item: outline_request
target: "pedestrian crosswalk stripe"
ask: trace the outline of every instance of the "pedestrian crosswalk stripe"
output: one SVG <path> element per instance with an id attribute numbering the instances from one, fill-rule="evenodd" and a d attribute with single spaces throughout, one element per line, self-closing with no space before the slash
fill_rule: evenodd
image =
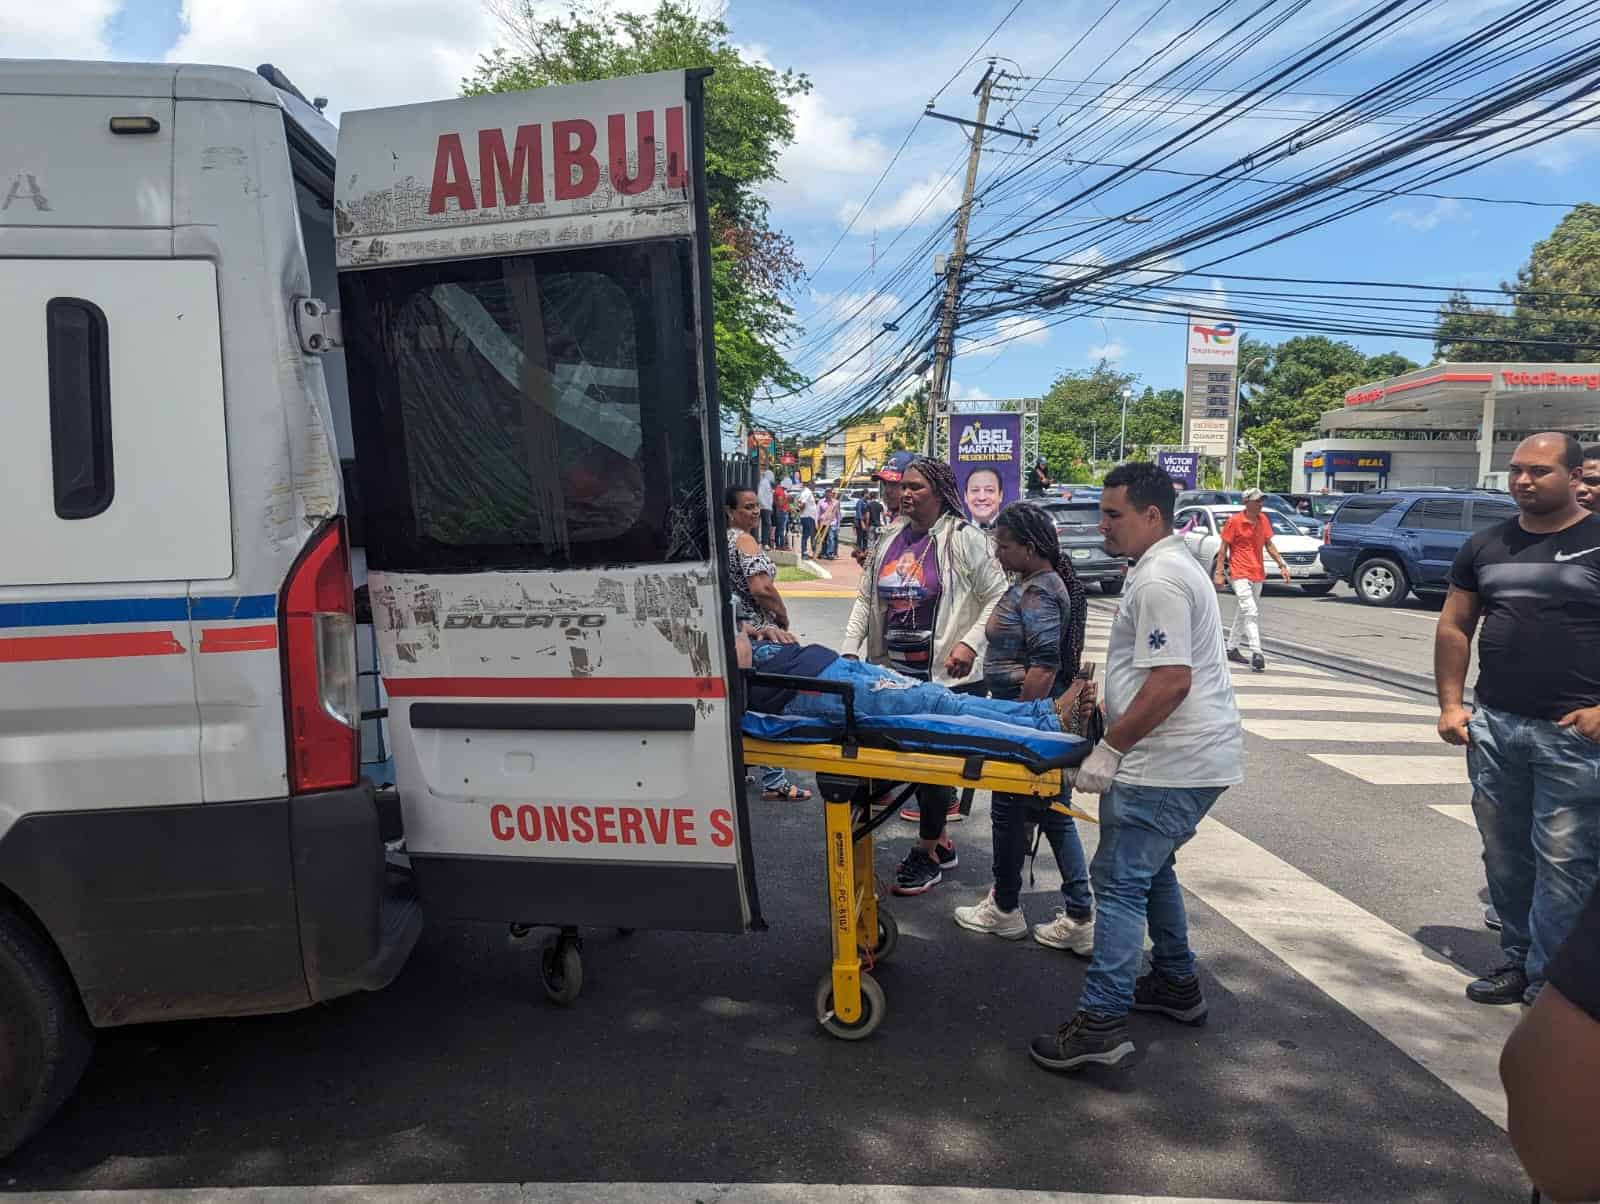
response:
<path id="1" fill-rule="evenodd" d="M 1246 731 L 1269 740 L 1291 741 L 1342 742 L 1369 744 L 1396 743 L 1436 743 L 1439 739 L 1432 723 L 1406 722 L 1391 723 L 1329 720 L 1269 719 L 1247 718 L 1242 722 Z"/>
<path id="2" fill-rule="evenodd" d="M 1236 695 L 1240 710 L 1263 710 L 1340 711 L 1364 714 L 1377 714 L 1437 716 L 1437 708 L 1431 705 L 1390 697 L 1347 697 L 1329 694 L 1267 694 L 1246 692 Z"/>
<path id="3" fill-rule="evenodd" d="M 1361 1020 L 1504 1129 L 1507 1107 L 1497 1071 L 1498 1054 L 1518 1019 L 1516 1009 L 1486 1008 L 1470 1003 L 1463 994 L 1469 975 L 1399 930 L 1210 817 L 1179 855 L 1178 874 L 1183 886 L 1233 925 Z"/>
<path id="4" fill-rule="evenodd" d="M 1342 693 L 1381 696 L 1393 696 L 1391 691 L 1376 686 L 1359 683 L 1320 678 L 1312 678 L 1271 673 L 1255 674 L 1246 671 L 1233 674 L 1234 689 L 1291 689 L 1302 691 Z"/>
<path id="5" fill-rule="evenodd" d="M 1448 805 L 1434 804 L 1430 808 L 1443 815 L 1460 822 L 1476 830 L 1476 823 L 1471 804 L 1452 804 Z"/>
<path id="6" fill-rule="evenodd" d="M 1441 746 L 1441 752 L 1428 754 L 1383 755 L 1379 754 L 1311 754 L 1312 758 L 1372 785 L 1468 785 L 1466 764 L 1462 756 L 1448 752 Z"/>

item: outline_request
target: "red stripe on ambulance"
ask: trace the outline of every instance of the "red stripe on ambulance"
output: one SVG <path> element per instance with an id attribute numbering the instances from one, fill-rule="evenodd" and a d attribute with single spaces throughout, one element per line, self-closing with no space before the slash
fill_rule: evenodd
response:
<path id="1" fill-rule="evenodd" d="M 263 624 L 228 628 L 224 627 L 202 629 L 199 649 L 200 653 L 217 653 L 272 649 L 277 648 L 277 628 L 275 624 Z"/>
<path id="2" fill-rule="evenodd" d="M 0 638 L 0 663 L 18 663 L 183 654 L 186 650 L 170 630 L 132 632 Z"/>

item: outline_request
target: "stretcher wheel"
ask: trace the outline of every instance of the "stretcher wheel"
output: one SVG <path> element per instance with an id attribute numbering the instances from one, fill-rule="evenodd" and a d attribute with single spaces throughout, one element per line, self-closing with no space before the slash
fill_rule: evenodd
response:
<path id="1" fill-rule="evenodd" d="M 862 1014 L 855 1023 L 847 1023 L 837 1018 L 833 1011 L 833 985 L 831 973 L 820 980 L 815 998 L 815 1008 L 819 1023 L 829 1034 L 844 1040 L 861 1040 L 872 1034 L 880 1024 L 886 1011 L 886 1000 L 882 990 L 868 972 L 860 975 Z"/>
<path id="2" fill-rule="evenodd" d="M 541 981 L 547 997 L 556 1004 L 569 1005 L 577 999 L 582 987 L 583 971 L 581 952 L 575 940 L 559 936 L 543 949 L 541 957 Z"/>
<path id="3" fill-rule="evenodd" d="M 900 935 L 897 922 L 893 915 L 880 906 L 877 915 L 877 939 L 874 947 L 869 952 L 873 963 L 880 963 L 886 960 L 896 949 Z"/>

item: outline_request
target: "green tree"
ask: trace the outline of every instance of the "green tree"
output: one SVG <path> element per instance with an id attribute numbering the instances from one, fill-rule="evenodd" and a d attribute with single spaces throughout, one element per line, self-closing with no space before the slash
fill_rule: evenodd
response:
<path id="1" fill-rule="evenodd" d="M 793 99 L 811 89 L 806 75 L 778 70 L 744 55 L 730 40 L 730 28 L 717 16 L 703 16 L 682 0 L 663 0 L 649 14 L 616 13 L 594 6 L 551 18 L 538 0 L 505 0 L 493 8 L 514 45 L 484 55 L 462 85 L 465 96 L 515 91 L 673 69 L 711 67 L 706 87 L 706 189 L 712 244 L 712 279 L 719 394 L 725 423 L 750 422 L 750 407 L 759 388 L 791 390 L 807 383 L 783 354 L 796 328 L 788 298 L 804 273 L 788 237 L 768 224 L 768 205 L 758 189 L 778 177 L 778 158 L 794 137 Z"/>
<path id="2" fill-rule="evenodd" d="M 885 451 L 911 450 L 920 452 L 926 443 L 929 389 L 924 382 L 905 397 L 895 406 L 884 412 L 884 418 L 899 418 L 899 423 L 889 435 Z"/>
<path id="3" fill-rule="evenodd" d="M 1152 444 L 1177 442 L 1181 435 L 1181 390 L 1138 389 L 1138 376 L 1116 370 L 1108 361 L 1102 361 L 1089 371 L 1070 371 L 1060 374 L 1042 400 L 1040 411 L 1041 447 L 1049 434 L 1071 434 L 1087 449 L 1092 446 L 1102 460 L 1115 457 L 1121 433 L 1124 389 L 1134 392 L 1127 405 L 1126 457 L 1131 458 Z"/>
<path id="4" fill-rule="evenodd" d="M 1245 384 L 1239 423 L 1240 443 L 1251 450 L 1238 455 L 1236 481 L 1255 484 L 1256 451 L 1261 451 L 1261 486 L 1269 490 L 1287 489 L 1291 479 L 1290 457 L 1295 447 L 1317 435 L 1322 413 L 1342 407 L 1345 394 L 1358 385 L 1414 369 L 1419 365 L 1395 352 L 1367 357 L 1351 344 L 1318 336 L 1303 336 L 1272 344 L 1246 338 L 1241 349 L 1241 377 Z"/>
<path id="5" fill-rule="evenodd" d="M 1510 309 L 1472 303 L 1464 294 L 1453 294 L 1440 309 L 1434 353 L 1441 360 L 1472 361 L 1522 360 L 1558 362 L 1600 362 L 1600 205 L 1586 203 L 1573 207 L 1548 237 L 1535 244 L 1526 263 L 1519 269 L 1514 283 L 1501 283 Z"/>

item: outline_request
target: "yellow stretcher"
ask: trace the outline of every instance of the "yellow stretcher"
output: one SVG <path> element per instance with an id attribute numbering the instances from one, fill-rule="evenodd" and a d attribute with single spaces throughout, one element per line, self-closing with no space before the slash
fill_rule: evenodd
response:
<path id="1" fill-rule="evenodd" d="M 834 1036 L 848 1040 L 862 1039 L 877 1029 L 887 1011 L 884 993 L 868 971 L 893 953 L 899 932 L 892 914 L 878 906 L 873 854 L 873 831 L 896 812 L 917 784 L 988 790 L 1051 799 L 1050 809 L 1093 823 L 1095 818 L 1063 804 L 1063 770 L 1034 773 L 1021 765 L 988 757 L 914 752 L 859 746 L 853 740 L 812 744 L 770 741 L 745 735 L 743 742 L 745 763 L 814 772 L 824 802 L 826 855 L 832 958 L 830 971 L 819 983 L 814 1004 L 820 1025 Z M 775 685 L 780 679 L 761 674 Z"/>

